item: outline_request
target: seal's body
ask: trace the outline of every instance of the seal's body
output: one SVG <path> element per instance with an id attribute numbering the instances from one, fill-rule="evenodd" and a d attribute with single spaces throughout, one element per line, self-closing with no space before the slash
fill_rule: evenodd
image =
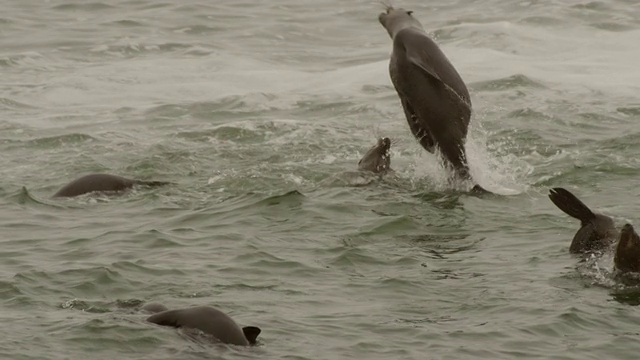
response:
<path id="1" fill-rule="evenodd" d="M 251 326 L 241 328 L 233 319 L 218 309 L 206 306 L 199 306 L 190 308 L 164 311 L 155 314 L 146 319 L 148 321 L 159 325 L 180 328 L 196 329 L 201 331 L 214 337 L 223 343 L 237 345 L 255 345 L 257 337 L 261 331 L 259 328 Z"/>
<path id="2" fill-rule="evenodd" d="M 370 171 L 379 174 L 384 174 L 391 170 L 390 165 L 390 148 L 391 142 L 389 138 L 385 137 L 377 140 L 376 144 L 368 150 L 358 163 L 358 170 L 365 171 Z"/>
<path id="3" fill-rule="evenodd" d="M 452 167 L 457 178 L 464 180 L 471 180 L 464 147 L 471 115 L 471 102 L 468 90 L 459 74 L 435 42 L 427 35 L 419 21 L 413 17 L 411 11 L 389 7 L 386 12 L 379 14 L 379 20 L 394 41 L 389 66 L 390 77 L 400 99 L 410 129 L 425 150 L 434 153 L 436 146 L 445 160 Z M 475 191 L 485 190 L 476 185 Z"/>
<path id="4" fill-rule="evenodd" d="M 569 249 L 571 253 L 588 253 L 602 251 L 609 249 L 618 237 L 618 232 L 611 217 L 601 214 L 595 213 L 574 195 L 564 188 L 553 188 L 548 195 L 551 201 L 561 210 L 567 214 L 581 221 L 581 226 L 574 236 Z"/>
<path id="5" fill-rule="evenodd" d="M 91 174 L 83 176 L 71 182 L 60 189 L 53 197 L 73 197 L 92 192 L 119 192 L 129 189 L 135 185 L 152 186 L 152 187 L 170 184 L 168 182 L 154 181 L 145 181 L 130 179 L 114 175 L 97 173 L 99 174 Z"/>

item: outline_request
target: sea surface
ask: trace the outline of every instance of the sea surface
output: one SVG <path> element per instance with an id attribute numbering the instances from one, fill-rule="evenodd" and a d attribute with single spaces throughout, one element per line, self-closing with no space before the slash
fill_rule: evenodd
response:
<path id="1" fill-rule="evenodd" d="M 371 0 L 97 0 L 3 0 L 0 17 L 0 359 L 10 359 L 638 359 L 640 345 L 640 288 L 615 281 L 611 254 L 583 261 L 567 252 L 579 222 L 558 210 L 547 197 L 550 187 L 566 187 L 595 210 L 611 215 L 618 225 L 640 222 L 640 0 L 471 0 L 395 1 L 393 5 L 411 10 L 450 59 L 470 89 L 474 109 L 467 144 L 472 173 L 481 185 L 499 195 L 474 196 L 450 183 L 438 157 L 424 151 L 412 137 L 387 70 L 392 41 L 377 19 L 384 5 Z M 258 347 L 225 346 L 190 338 L 183 331 L 147 323 L 138 308 L 146 302 L 160 302 L 171 308 L 210 305 L 225 311 L 240 324 L 261 327 Z M 50 196 L 79 175 L 102 171 L 136 179 L 169 181 L 175 184 L 158 188 L 137 187 L 121 195 L 92 194 L 64 200 Z M 358 160 L 379 136 L 390 136 L 393 176 L 378 178 L 356 172 Z"/>

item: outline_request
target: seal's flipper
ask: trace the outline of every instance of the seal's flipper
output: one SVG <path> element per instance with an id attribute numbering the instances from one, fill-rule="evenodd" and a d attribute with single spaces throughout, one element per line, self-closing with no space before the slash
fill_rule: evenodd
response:
<path id="1" fill-rule="evenodd" d="M 432 135 L 429 130 L 426 126 L 426 122 L 421 122 L 419 118 L 416 113 L 407 100 L 401 97 L 401 101 L 405 115 L 411 131 L 414 136 L 419 142 L 424 149 L 433 154 L 435 150 L 435 143 Z"/>
<path id="2" fill-rule="evenodd" d="M 257 327 L 251 326 L 246 326 L 248 327 L 243 327 L 242 330 L 246 338 L 252 346 L 256 344 L 258 335 L 261 333 L 261 329 Z"/>
<path id="3" fill-rule="evenodd" d="M 424 61 L 429 59 L 428 54 L 425 50 L 421 49 L 407 48 L 407 57 L 411 64 L 422 70 L 423 73 L 431 77 L 440 82 L 444 83 L 444 82 L 433 67 L 428 61 Z"/>
<path id="4" fill-rule="evenodd" d="M 401 43 L 404 48 L 406 59 L 414 70 L 422 74 L 427 78 L 432 79 L 440 83 L 454 93 L 470 108 L 471 104 L 469 92 L 464 82 L 458 73 L 435 42 L 422 31 L 418 32 L 413 29 L 407 29 L 399 32 L 394 38 L 394 47 L 396 42 Z"/>
<path id="5" fill-rule="evenodd" d="M 567 214 L 581 221 L 583 225 L 588 222 L 594 220 L 596 216 L 587 206 L 574 195 L 564 188 L 552 188 L 548 196 L 553 203 L 561 210 Z"/>

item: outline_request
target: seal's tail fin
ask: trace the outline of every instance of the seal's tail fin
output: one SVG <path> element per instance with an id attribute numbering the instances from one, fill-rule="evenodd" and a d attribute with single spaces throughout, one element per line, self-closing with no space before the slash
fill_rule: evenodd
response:
<path id="1" fill-rule="evenodd" d="M 595 218 L 595 214 L 580 200 L 570 192 L 563 188 L 552 188 L 548 196 L 553 203 L 561 210 L 567 214 L 583 222 L 587 222 Z"/>
<path id="2" fill-rule="evenodd" d="M 242 327 L 242 329 L 246 339 L 248 340 L 251 345 L 256 345 L 258 336 L 261 332 L 261 329 L 257 327 L 253 326 Z"/>

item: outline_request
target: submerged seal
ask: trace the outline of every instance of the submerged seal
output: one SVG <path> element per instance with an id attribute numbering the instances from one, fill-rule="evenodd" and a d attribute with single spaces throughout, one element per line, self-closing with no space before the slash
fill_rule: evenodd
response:
<path id="1" fill-rule="evenodd" d="M 369 171 L 380 174 L 384 174 L 391 170 L 390 165 L 390 151 L 391 142 L 388 137 L 378 139 L 376 144 L 368 150 L 358 163 L 358 170 L 365 171 Z"/>
<path id="2" fill-rule="evenodd" d="M 622 272 L 640 272 L 640 238 L 631 224 L 625 224 L 621 231 L 614 258 L 615 268 Z"/>
<path id="3" fill-rule="evenodd" d="M 467 87 L 456 70 L 438 46 L 425 32 L 420 22 L 412 16 L 412 11 L 387 6 L 386 12 L 379 14 L 379 21 L 389 34 L 393 41 L 393 50 L 390 58 L 389 69 L 391 79 L 400 99 L 410 129 L 423 148 L 432 154 L 437 146 L 443 157 L 453 169 L 457 177 L 464 180 L 471 180 L 464 146 L 471 115 L 471 101 Z M 480 185 L 475 185 L 473 191 L 486 192 Z"/>
<path id="4" fill-rule="evenodd" d="M 618 232 L 615 226 L 613 219 L 605 215 L 594 213 L 581 201 L 577 197 L 567 190 L 563 188 L 552 188 L 548 196 L 553 203 L 561 210 L 572 217 L 581 221 L 581 228 L 576 232 L 569 249 L 570 253 L 584 253 L 602 251 L 607 249 L 614 243 L 618 236 Z"/>
<path id="5" fill-rule="evenodd" d="M 81 177 L 71 182 L 63 187 L 52 196 L 55 197 L 72 197 L 92 192 L 114 192 L 126 190 L 136 185 L 152 186 L 152 187 L 170 184 L 169 182 L 155 181 L 145 181 L 130 179 L 114 175 L 106 174 L 90 174 Z"/>
<path id="6" fill-rule="evenodd" d="M 218 309 L 206 306 L 200 306 L 184 309 L 170 310 L 157 313 L 147 318 L 149 322 L 164 326 L 169 326 L 179 328 L 197 329 L 214 337 L 224 343 L 236 345 L 255 345 L 257 337 L 261 333 L 261 329 L 257 327 L 251 326 L 241 328 L 233 319 Z"/>

